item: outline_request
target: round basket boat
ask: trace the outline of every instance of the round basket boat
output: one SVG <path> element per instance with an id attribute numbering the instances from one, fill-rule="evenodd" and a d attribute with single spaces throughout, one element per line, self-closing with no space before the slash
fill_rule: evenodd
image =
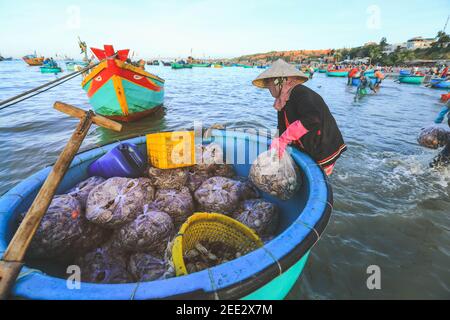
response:
<path id="1" fill-rule="evenodd" d="M 301 169 L 304 183 L 296 195 L 288 201 L 282 201 L 265 194 L 262 196 L 280 206 L 281 218 L 276 237 L 261 248 L 230 262 L 200 272 L 174 278 L 149 282 L 122 284 L 103 284 L 81 283 L 81 288 L 76 290 L 69 289 L 65 279 L 48 275 L 44 267 L 37 270 L 35 266 L 23 267 L 12 293 L 15 298 L 32 299 L 70 300 L 75 299 L 99 300 L 116 299 L 284 299 L 300 276 L 313 246 L 319 239 L 329 220 L 332 209 L 332 191 L 322 170 L 311 158 L 295 149 L 288 149 L 294 160 Z M 0 198 L 0 256 L 3 254 L 17 226 L 16 221 L 17 216 L 28 209 L 52 168 L 48 167 L 26 179 Z M 248 176 L 251 165 L 259 153 L 264 152 L 270 142 L 267 138 L 246 133 L 212 130 L 211 140 L 223 146 L 228 162 L 240 163 L 234 166 L 239 176 Z M 77 154 L 59 188 L 58 193 L 63 193 L 77 183 L 87 178 L 87 167 L 95 160 L 119 144 L 114 143 Z M 126 141 L 138 145 L 142 152 L 146 153 L 146 137 L 138 137 Z"/>

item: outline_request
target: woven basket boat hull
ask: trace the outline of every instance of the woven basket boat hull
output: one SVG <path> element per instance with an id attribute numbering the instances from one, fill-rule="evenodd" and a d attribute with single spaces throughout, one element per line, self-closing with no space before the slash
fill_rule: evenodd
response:
<path id="1" fill-rule="evenodd" d="M 332 191 L 322 171 L 310 157 L 296 150 L 290 149 L 292 157 L 302 170 L 304 184 L 295 197 L 287 201 L 282 201 L 263 194 L 265 198 L 277 203 L 281 210 L 282 217 L 277 236 L 263 247 L 237 259 L 204 271 L 171 279 L 141 283 L 102 285 L 98 284 L 82 283 L 80 290 L 68 290 L 65 279 L 46 275 L 44 271 L 35 270 L 28 266 L 24 267 L 13 291 L 14 297 L 27 299 L 76 300 L 135 299 L 172 299 L 176 298 L 197 299 L 283 299 L 298 280 L 308 259 L 309 252 L 317 241 L 327 224 L 332 210 Z M 15 220 L 20 213 L 28 209 L 50 171 L 51 167 L 47 167 L 26 179 L 0 198 L 0 252 L 4 252 L 16 227 Z M 237 150 L 245 150 L 245 157 L 234 167 L 239 175 L 247 176 L 252 162 L 258 154 L 266 150 L 270 140 L 241 132 L 227 132 L 213 129 L 211 139 L 223 146 L 228 157 L 238 157 Z M 87 177 L 87 168 L 95 160 L 119 144 L 114 143 L 78 154 L 72 163 L 59 188 L 58 193 L 62 193 Z M 138 145 L 142 152 L 146 153 L 145 137 L 138 137 L 126 141 Z"/>

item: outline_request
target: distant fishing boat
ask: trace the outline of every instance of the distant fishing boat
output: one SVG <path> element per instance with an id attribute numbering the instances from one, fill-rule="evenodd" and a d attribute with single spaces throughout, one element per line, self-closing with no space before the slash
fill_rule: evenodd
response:
<path id="1" fill-rule="evenodd" d="M 432 88 L 445 89 L 450 89 L 450 80 L 441 79 L 437 78 L 439 79 L 432 79 L 430 80 L 430 84 Z"/>
<path id="2" fill-rule="evenodd" d="M 319 69 L 319 71 L 317 72 L 322 73 L 327 73 L 327 69 Z"/>
<path id="3" fill-rule="evenodd" d="M 104 50 L 93 48 L 91 49 L 95 56 L 101 61 L 99 65 L 92 69 L 82 82 L 82 87 L 87 93 L 90 102 L 96 113 L 115 120 L 128 122 L 137 120 L 150 115 L 162 106 L 164 98 L 164 80 L 138 67 L 126 62 L 129 54 L 129 50 L 119 50 L 116 53 L 112 45 L 105 45 Z"/>
<path id="4" fill-rule="evenodd" d="M 192 67 L 202 67 L 206 68 L 211 66 L 211 64 L 207 63 L 193 63 L 192 65 L 191 63 Z"/>
<path id="5" fill-rule="evenodd" d="M 415 84 L 421 84 L 424 82 L 425 76 L 415 75 L 411 75 L 407 76 L 403 76 L 399 77 L 399 81 L 400 83 Z"/>
<path id="6" fill-rule="evenodd" d="M 163 62 L 163 66 L 169 66 L 170 67 L 172 63 L 170 62 L 164 62 L 163 60 L 162 64 Z"/>
<path id="7" fill-rule="evenodd" d="M 88 63 L 86 62 L 79 61 L 77 62 L 66 62 L 66 67 L 68 71 L 78 71 L 88 66 Z"/>
<path id="8" fill-rule="evenodd" d="M 172 69 L 186 69 L 184 68 L 192 69 L 193 66 L 191 64 L 181 63 L 172 63 L 171 65 Z"/>
<path id="9" fill-rule="evenodd" d="M 213 63 L 212 68 L 223 68 L 223 65 L 219 64 L 214 64 Z"/>
<path id="10" fill-rule="evenodd" d="M 37 57 L 37 55 L 35 54 L 30 54 L 32 55 L 27 55 L 22 58 L 29 66 L 42 66 L 45 58 L 43 57 Z"/>
<path id="11" fill-rule="evenodd" d="M 336 70 L 327 70 L 327 76 L 332 77 L 347 77 L 349 72 L 349 70 L 347 69 L 340 69 Z"/>
<path id="12" fill-rule="evenodd" d="M 53 59 L 49 59 L 45 60 L 42 67 L 40 67 L 41 74 L 42 73 L 49 73 L 56 74 L 62 72 L 62 70 L 58 65 Z"/>

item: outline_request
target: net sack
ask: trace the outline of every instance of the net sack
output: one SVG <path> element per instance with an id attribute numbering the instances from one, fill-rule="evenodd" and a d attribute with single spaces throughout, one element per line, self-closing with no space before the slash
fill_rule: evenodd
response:
<path id="1" fill-rule="evenodd" d="M 145 252 L 154 254 L 159 257 L 163 256 L 168 243 L 174 234 L 175 233 L 173 221 L 167 213 L 156 210 L 152 207 L 146 206 L 144 213 L 138 216 L 135 220 L 116 231 L 114 238 L 114 243 L 115 247 L 132 252 Z"/>
<path id="2" fill-rule="evenodd" d="M 116 177 L 109 179 L 105 182 L 94 188 L 89 195 L 86 210 L 86 215 L 87 219 L 94 223 L 107 228 L 118 228 L 134 220 L 138 215 L 142 213 L 144 205 L 153 202 L 155 190 L 149 179 L 143 178 L 133 179 Z"/>
<path id="3" fill-rule="evenodd" d="M 107 180 L 103 179 L 105 178 L 93 176 L 77 184 L 74 188 L 71 189 L 66 193 L 74 197 L 79 201 L 81 205 L 83 210 L 86 208 L 86 203 L 90 192 L 97 186 L 101 184 Z"/>
<path id="4" fill-rule="evenodd" d="M 187 187 L 184 187 L 179 190 L 173 189 L 161 189 L 156 192 L 155 199 L 153 203 L 155 208 L 168 214 L 172 219 L 175 226 L 179 226 L 185 222 L 187 218 L 193 214 L 194 210 L 194 202 L 191 193 Z"/>
<path id="5" fill-rule="evenodd" d="M 101 247 L 95 249 L 76 260 L 76 264 L 81 268 L 81 278 L 83 282 L 104 284 L 133 283 L 133 278 L 127 269 L 128 256 L 124 253 L 117 250 L 109 243 Z"/>
<path id="6" fill-rule="evenodd" d="M 239 212 L 232 217 L 240 222 L 244 224 L 255 231 L 260 237 L 265 238 L 269 237 L 273 235 L 277 229 L 279 220 L 279 211 L 276 205 L 270 202 L 266 201 L 262 199 L 254 199 L 245 201 L 240 205 Z"/>
<path id="7" fill-rule="evenodd" d="M 43 218 L 31 243 L 28 252 L 28 257 L 39 259 L 50 259 L 55 258 L 59 260 L 69 259 L 86 250 L 96 246 L 105 241 L 107 236 L 106 232 L 100 228 L 87 222 L 83 215 L 80 203 L 77 199 L 69 195 L 60 195 L 54 197 L 46 213 Z M 26 213 L 20 215 L 21 221 L 25 217 Z"/>
<path id="8" fill-rule="evenodd" d="M 188 172 L 186 168 L 168 169 L 162 169 L 151 167 L 148 171 L 148 175 L 150 180 L 155 187 L 159 189 L 180 189 L 186 185 L 188 177 Z"/>
<path id="9" fill-rule="evenodd" d="M 418 142 L 421 146 L 432 149 L 437 149 L 446 145 L 450 140 L 450 132 L 444 128 L 437 126 L 431 126 L 433 127 L 423 128 L 418 137 Z"/>
<path id="10" fill-rule="evenodd" d="M 232 214 L 239 204 L 239 200 L 240 196 L 239 189 L 235 181 L 224 177 L 212 177 L 204 182 L 194 193 L 195 199 L 199 205 L 199 209 L 206 212 L 212 212 L 226 214 Z"/>

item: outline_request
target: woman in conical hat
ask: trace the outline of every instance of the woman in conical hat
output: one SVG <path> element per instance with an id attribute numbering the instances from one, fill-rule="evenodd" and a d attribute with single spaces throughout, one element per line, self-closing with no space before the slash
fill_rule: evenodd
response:
<path id="1" fill-rule="evenodd" d="M 308 76 L 283 60 L 279 59 L 267 70 L 258 76 L 253 82 L 256 87 L 268 89 L 275 99 L 274 106 L 278 114 L 278 126 L 280 137 L 273 140 L 271 148 L 276 148 L 281 157 L 287 145 L 291 143 L 300 150 L 309 154 L 323 169 L 327 175 L 331 174 L 336 161 L 347 148 L 343 140 L 342 135 L 328 107 L 320 95 L 302 84 L 308 81 Z"/>

